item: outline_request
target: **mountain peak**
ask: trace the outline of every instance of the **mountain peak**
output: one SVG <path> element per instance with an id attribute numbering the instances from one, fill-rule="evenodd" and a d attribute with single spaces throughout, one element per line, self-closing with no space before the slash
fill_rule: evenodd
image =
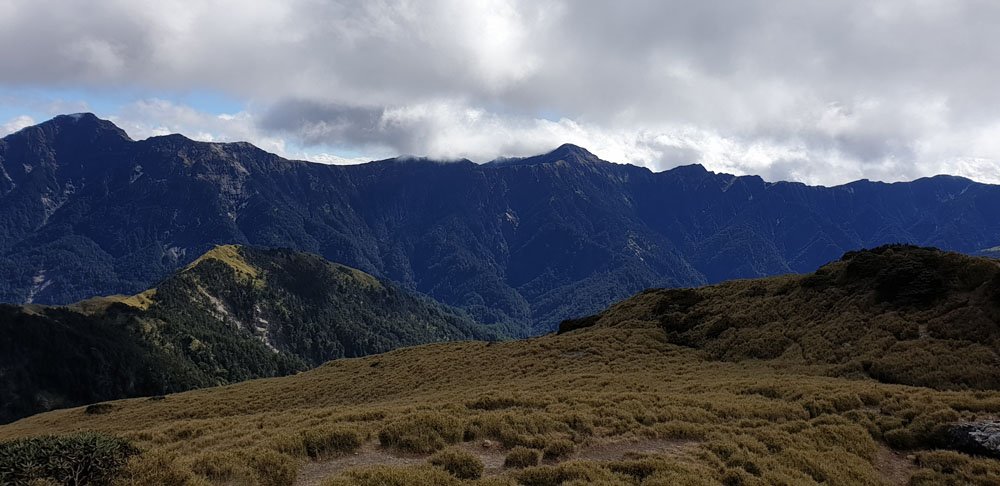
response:
<path id="1" fill-rule="evenodd" d="M 546 162 L 555 162 L 560 161 L 571 162 L 591 162 L 600 161 L 601 159 L 586 149 L 582 147 L 569 143 L 565 143 L 549 153 L 540 156 Z"/>
<path id="2" fill-rule="evenodd" d="M 597 157 L 592 153 L 583 147 L 568 143 L 564 143 L 550 153 L 550 155 L 572 156 L 593 157 Z"/>
<path id="3" fill-rule="evenodd" d="M 507 166 L 516 166 L 539 165 L 561 162 L 570 163 L 585 163 L 602 162 L 602 160 L 593 153 L 582 147 L 569 143 L 565 143 L 551 151 L 540 155 L 522 158 L 497 159 L 490 163 L 494 165 Z"/>
<path id="4" fill-rule="evenodd" d="M 51 139 L 67 136 L 72 139 L 102 139 L 108 136 L 125 140 L 131 140 L 126 132 L 110 121 L 98 117 L 92 113 L 86 112 L 72 114 L 60 115 L 39 124 L 24 129 L 18 133 L 41 135 L 46 138 Z"/>
<path id="5" fill-rule="evenodd" d="M 709 171 L 702 164 L 696 163 L 692 163 L 694 164 L 680 165 L 668 170 L 667 172 L 672 172 L 678 174 L 707 174 Z"/>
<path id="6" fill-rule="evenodd" d="M 53 120 L 60 120 L 72 122 L 78 122 L 82 120 L 92 121 L 95 120 L 100 120 L 96 115 L 90 112 L 78 112 L 80 113 L 65 114 L 56 116 Z"/>
<path id="7" fill-rule="evenodd" d="M 216 260 L 221 262 L 232 268 L 239 275 L 245 275 L 251 278 L 256 278 L 258 274 L 257 269 L 247 262 L 241 253 L 241 246 L 230 244 L 216 246 L 205 253 L 188 265 L 187 269 L 192 269 L 207 260 Z"/>

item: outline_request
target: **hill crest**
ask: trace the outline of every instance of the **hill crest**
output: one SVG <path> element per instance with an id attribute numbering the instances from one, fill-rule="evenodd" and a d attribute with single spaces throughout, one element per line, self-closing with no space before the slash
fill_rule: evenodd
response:
<path id="1" fill-rule="evenodd" d="M 156 287 L 132 296 L 116 295 L 88 299 L 67 307 L 33 306 L 29 308 L 0 305 L 0 333 L 6 337 L 0 345 L 0 366 L 10 378 L 0 385 L 0 393 L 7 397 L 0 409 L 0 422 L 48 409 L 138 395 L 154 395 L 302 371 L 332 359 L 361 356 L 428 342 L 498 338 L 504 331 L 480 326 L 464 313 L 351 268 L 326 261 L 319 256 L 287 250 L 225 245 L 210 250 L 190 265 L 157 283 Z"/>
<path id="2" fill-rule="evenodd" d="M 592 317 L 563 321 L 560 333 L 593 326 L 628 326 L 638 322 L 658 324 L 664 331 L 668 342 L 701 350 L 714 359 L 729 361 L 765 360 L 798 365 L 826 367 L 828 374 L 870 377 L 883 382 L 948 389 L 1000 389 L 1000 377 L 988 370 L 1000 369 L 1000 261 L 908 245 L 887 245 L 872 249 L 851 252 L 811 274 L 733 281 L 695 289 L 649 289 Z"/>

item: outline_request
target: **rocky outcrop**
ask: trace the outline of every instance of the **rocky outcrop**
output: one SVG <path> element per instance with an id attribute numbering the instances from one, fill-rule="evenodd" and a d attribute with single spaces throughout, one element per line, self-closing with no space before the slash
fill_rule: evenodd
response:
<path id="1" fill-rule="evenodd" d="M 985 421 L 981 422 L 969 422 L 958 424 L 949 429 L 945 436 L 943 446 L 944 448 L 956 450 L 970 454 L 990 457 L 1000 459 L 1000 421 Z"/>

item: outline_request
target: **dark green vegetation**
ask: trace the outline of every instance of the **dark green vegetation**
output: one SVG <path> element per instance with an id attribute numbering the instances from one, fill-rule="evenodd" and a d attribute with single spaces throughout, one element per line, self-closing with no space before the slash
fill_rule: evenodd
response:
<path id="1" fill-rule="evenodd" d="M 138 293 L 218 244 L 229 243 L 291 248 L 314 253 L 393 281 L 470 312 L 479 322 L 514 324 L 523 336 L 549 331 L 562 319 L 590 314 L 645 288 L 692 286 L 730 279 L 810 271 L 852 249 L 902 241 L 970 253 L 1000 245 L 1000 187 L 945 176 L 894 185 L 864 181 L 828 188 L 711 173 L 696 165 L 661 172 L 605 162 L 579 147 L 567 146 L 537 157 L 479 165 L 466 161 L 447 163 L 399 158 L 356 166 L 331 166 L 283 160 L 244 143 L 222 144 L 200 143 L 175 135 L 133 141 L 113 124 L 90 115 L 66 116 L 21 131 L 0 140 L 0 302 L 64 304 L 97 295 Z"/>
<path id="2" fill-rule="evenodd" d="M 564 322 L 564 330 L 582 327 L 621 314 L 659 321 L 669 342 L 702 350 L 711 358 L 732 361 L 758 359 L 810 365 L 833 365 L 827 373 L 848 377 L 868 376 L 879 381 L 945 389 L 1000 389 L 1000 262 L 905 245 L 888 245 L 869 251 L 849 252 L 839 261 L 824 266 L 812 275 L 730 282 L 696 289 L 650 290 L 612 308 L 602 316 Z"/>
<path id="3" fill-rule="evenodd" d="M 997 261 L 905 246 L 892 246 L 851 254 L 811 275 L 734 282 L 699 289 L 644 292 L 591 318 L 574 321 L 572 331 L 522 341 L 441 343 L 406 348 L 374 356 L 338 360 L 296 375 L 178 393 L 161 400 L 135 399 L 44 413 L 0 427 L 0 440 L 87 430 L 125 437 L 142 450 L 122 471 L 123 484 L 204 485 L 208 484 L 293 485 L 297 479 L 327 485 L 637 485 L 994 485 L 1000 483 L 1000 460 L 969 452 L 954 440 L 956 430 L 992 421 L 1000 412 L 1000 392 L 983 378 L 998 369 L 983 353 L 996 350 Z M 891 366 L 893 355 L 924 349 L 935 350 L 931 360 L 921 350 L 908 358 L 909 366 L 890 380 L 870 369 Z M 965 362 L 943 370 L 954 382 L 940 381 L 942 363 Z"/>
<path id="4" fill-rule="evenodd" d="M 439 341 L 494 338 L 498 335 L 475 324 L 464 314 L 353 269 L 325 261 L 319 256 L 284 250 L 266 250 L 223 245 L 212 250 L 187 267 L 159 283 L 156 288 L 131 297 L 117 296 L 91 299 L 68 307 L 0 306 L 0 397 L 0 423 L 44 410 L 133 396 L 159 395 L 200 387 L 232 383 L 252 378 L 287 375 L 334 359 L 379 353 L 402 346 Z M 91 414 L 107 413 L 101 406 L 92 406 Z"/>
<path id="5" fill-rule="evenodd" d="M 125 440 L 93 433 L 83 433 L 63 436 L 43 436 L 0 443 L 0 484 L 11 486 L 27 486 L 39 484 L 56 484 L 70 486 L 96 486 L 108 484 L 118 477 L 129 458 L 140 452 Z"/>

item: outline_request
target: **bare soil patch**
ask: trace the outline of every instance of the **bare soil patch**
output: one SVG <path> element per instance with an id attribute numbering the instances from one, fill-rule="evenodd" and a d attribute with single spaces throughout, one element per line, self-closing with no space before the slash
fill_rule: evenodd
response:
<path id="1" fill-rule="evenodd" d="M 883 478 L 887 484 L 902 486 L 909 484 L 912 474 L 916 471 L 917 467 L 912 460 L 901 454 L 886 448 L 882 448 L 876 457 L 875 464 L 876 469 Z"/>

